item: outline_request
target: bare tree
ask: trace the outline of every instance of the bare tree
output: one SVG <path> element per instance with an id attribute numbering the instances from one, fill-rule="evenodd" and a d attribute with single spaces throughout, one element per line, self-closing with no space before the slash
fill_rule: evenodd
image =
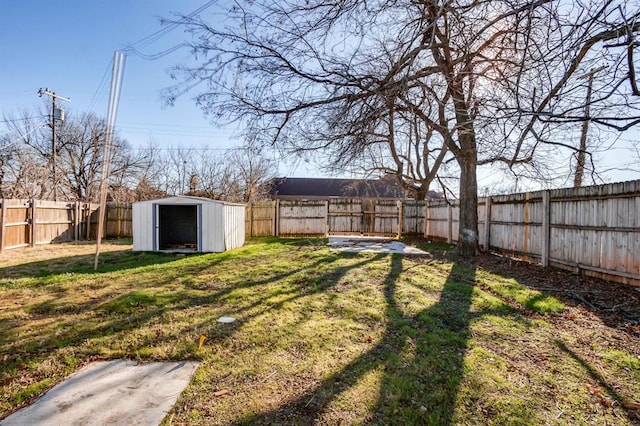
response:
<path id="1" fill-rule="evenodd" d="M 214 154 L 210 151 L 204 149 L 196 151 L 197 155 L 192 158 L 193 162 L 191 170 L 197 178 L 198 184 L 196 188 L 196 193 L 207 198 L 218 199 L 229 199 L 237 202 L 233 195 L 238 192 L 233 186 L 233 174 L 231 169 L 221 154 Z"/>
<path id="2" fill-rule="evenodd" d="M 8 119 L 11 141 L 12 159 L 4 162 L 3 171 L 5 177 L 3 191 L 17 197 L 33 197 L 45 199 L 52 197 L 54 184 L 64 199 L 96 202 L 98 198 L 98 190 L 104 158 L 104 141 L 106 130 L 105 121 L 92 114 L 82 114 L 77 117 L 68 112 L 64 122 L 57 120 L 56 125 L 55 157 L 52 153 L 51 132 L 46 122 L 46 116 L 37 111 L 33 113 L 25 111 L 19 119 L 14 118 Z M 122 189 L 134 186 L 137 181 L 137 174 L 144 170 L 148 161 L 145 155 L 133 154 L 125 140 L 117 137 L 113 141 L 112 158 L 112 172 L 110 176 L 111 199 L 126 200 L 129 190 Z M 54 157 L 56 162 L 55 178 L 52 172 Z M 44 117 L 35 121 L 28 117 Z"/>
<path id="3" fill-rule="evenodd" d="M 634 56 L 637 45 L 634 39 L 640 29 L 638 6 L 621 1 L 581 2 L 540 0 L 460 1 L 411 0 L 326 2 L 319 0 L 281 2 L 254 1 L 236 2 L 227 12 L 226 26 L 214 27 L 201 17 L 182 17 L 180 21 L 194 35 L 193 50 L 200 64 L 178 68 L 188 77 L 169 91 L 169 102 L 203 81 L 208 87 L 197 96 L 197 102 L 216 120 L 243 120 L 250 132 L 269 135 L 272 141 L 295 152 L 323 149 L 333 154 L 336 164 L 361 164 L 394 173 L 405 186 L 420 195 L 437 174 L 439 167 L 454 160 L 459 170 L 460 227 L 459 248 L 462 254 L 475 254 L 478 245 L 477 190 L 476 167 L 500 162 L 514 172 L 543 164 L 542 158 L 577 148 L 558 137 L 557 129 L 564 124 L 585 121 L 623 131 L 640 122 Z M 577 77 L 601 60 L 611 68 L 594 86 L 599 93 L 590 100 L 590 116 L 584 116 L 584 98 L 576 99 Z"/>
<path id="4" fill-rule="evenodd" d="M 235 201 L 250 202 L 262 200 L 267 198 L 270 188 L 267 183 L 271 178 L 275 177 L 276 167 L 273 160 L 264 155 L 264 150 L 261 145 L 257 142 L 256 137 L 252 137 L 247 140 L 244 146 L 237 149 L 232 149 L 226 157 L 226 162 L 234 175 L 233 179 L 236 183 L 237 194 L 235 196 Z"/>
<path id="5" fill-rule="evenodd" d="M 8 152 L 3 153 L 2 168 L 3 181 L 2 184 L 2 197 L 11 198 L 21 198 L 25 199 L 34 198 L 42 199 L 47 197 L 50 193 L 50 171 L 48 161 L 43 161 L 36 151 L 27 146 L 20 147 L 14 147 Z"/>

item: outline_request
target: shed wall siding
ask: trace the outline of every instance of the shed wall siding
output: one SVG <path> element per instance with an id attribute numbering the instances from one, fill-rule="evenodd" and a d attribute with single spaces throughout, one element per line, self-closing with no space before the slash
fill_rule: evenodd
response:
<path id="1" fill-rule="evenodd" d="M 224 222 L 222 204 L 218 203 L 203 203 L 202 206 L 201 236 L 202 240 L 202 247 L 199 249 L 204 252 L 224 252 L 224 232 L 223 234 Z"/>
<path id="2" fill-rule="evenodd" d="M 229 250 L 240 247 L 244 244 L 245 236 L 245 205 L 226 204 L 223 206 L 224 212 L 224 237 L 225 249 Z"/>
<path id="3" fill-rule="evenodd" d="M 153 242 L 153 204 L 149 203 L 134 203 L 132 207 L 133 246 L 133 251 L 154 251 Z"/>

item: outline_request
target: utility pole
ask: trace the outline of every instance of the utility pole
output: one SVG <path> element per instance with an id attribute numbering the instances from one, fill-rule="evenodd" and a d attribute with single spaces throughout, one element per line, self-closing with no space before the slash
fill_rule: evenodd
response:
<path id="1" fill-rule="evenodd" d="M 582 182 L 586 161 L 587 139 L 589 123 L 590 105 L 591 101 L 593 80 L 595 74 L 606 68 L 605 66 L 590 70 L 591 71 L 579 77 L 581 79 L 588 79 L 586 98 L 584 113 L 585 115 L 585 119 L 582 124 L 580 144 L 579 150 L 577 154 L 577 161 L 574 179 L 574 187 L 578 187 L 582 186 Z"/>
<path id="2" fill-rule="evenodd" d="M 62 109 L 56 109 L 56 99 L 59 99 L 68 102 L 72 101 L 70 99 L 58 95 L 54 92 L 52 92 L 47 88 L 41 88 L 37 91 L 39 96 L 46 95 L 51 97 L 52 101 L 52 106 L 51 121 L 50 125 L 52 129 L 52 166 L 53 188 L 53 195 L 54 201 L 57 201 L 57 180 L 56 157 L 57 153 L 56 140 L 56 128 L 55 123 L 57 118 L 64 122 L 64 114 Z"/>

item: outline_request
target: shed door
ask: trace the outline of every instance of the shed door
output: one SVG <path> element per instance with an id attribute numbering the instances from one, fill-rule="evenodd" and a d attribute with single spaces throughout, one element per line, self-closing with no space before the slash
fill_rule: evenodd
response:
<path id="1" fill-rule="evenodd" d="M 158 242 L 158 250 L 189 250 L 198 251 L 199 247 L 198 205 L 158 205 L 157 214 Z"/>

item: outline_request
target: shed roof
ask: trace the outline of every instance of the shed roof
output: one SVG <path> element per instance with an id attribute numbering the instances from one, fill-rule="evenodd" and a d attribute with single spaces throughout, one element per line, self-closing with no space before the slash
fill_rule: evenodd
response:
<path id="1" fill-rule="evenodd" d="M 146 204 L 205 204 L 209 203 L 213 204 L 236 205 L 241 205 L 243 204 L 231 203 L 220 200 L 214 200 L 209 198 L 184 195 L 179 196 L 175 196 L 156 199 L 141 201 L 137 203 Z"/>

